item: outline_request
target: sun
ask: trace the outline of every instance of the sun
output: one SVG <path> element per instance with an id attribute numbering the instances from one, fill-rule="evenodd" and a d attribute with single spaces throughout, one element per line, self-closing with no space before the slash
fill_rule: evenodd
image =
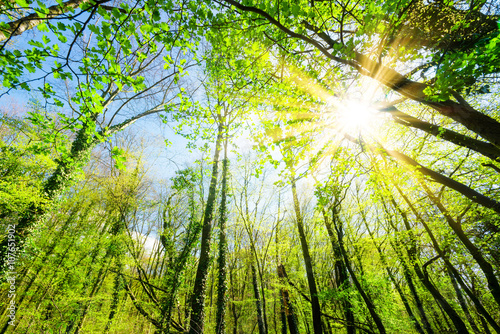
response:
<path id="1" fill-rule="evenodd" d="M 369 103 L 364 101 L 346 100 L 337 105 L 335 119 L 336 126 L 343 132 L 350 135 L 374 134 L 380 125 L 380 119 L 378 116 L 378 111 L 372 107 L 371 107 Z"/>

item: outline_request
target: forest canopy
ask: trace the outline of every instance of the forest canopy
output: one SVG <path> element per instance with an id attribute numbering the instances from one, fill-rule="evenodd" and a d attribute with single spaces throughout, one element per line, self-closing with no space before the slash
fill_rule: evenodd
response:
<path id="1" fill-rule="evenodd" d="M 419 0 L 279 0 L 126 0 L 5 0 L 0 2 L 0 305 L 0 333 L 305 333 L 324 334 L 345 333 L 500 333 L 500 82 L 500 4 L 495 1 Z"/>

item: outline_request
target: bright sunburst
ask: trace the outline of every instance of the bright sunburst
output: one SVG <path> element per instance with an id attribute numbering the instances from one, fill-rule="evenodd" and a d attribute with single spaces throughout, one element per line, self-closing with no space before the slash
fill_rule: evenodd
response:
<path id="1" fill-rule="evenodd" d="M 351 135 L 366 134 L 373 134 L 375 133 L 380 121 L 377 116 L 377 112 L 368 102 L 351 100 L 348 100 L 341 103 L 337 108 L 336 119 L 337 127 L 343 132 Z"/>

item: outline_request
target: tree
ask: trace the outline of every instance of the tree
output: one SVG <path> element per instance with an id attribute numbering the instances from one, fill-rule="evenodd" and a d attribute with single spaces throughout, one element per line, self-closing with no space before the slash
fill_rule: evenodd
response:
<path id="1" fill-rule="evenodd" d="M 500 333 L 498 307 L 500 258 L 498 102 L 498 5 L 490 1 L 298 1 L 222 0 L 154 2 L 147 0 L 115 5 L 105 2 L 31 3 L 17 0 L 0 4 L 0 38 L 1 101 L 28 88 L 35 92 L 25 114 L 0 117 L 0 215 L 3 225 L 18 225 L 5 232 L 2 244 L 9 271 L 0 285 L 0 332 L 199 333 L 341 333 Z M 159 112 L 169 135 L 142 127 L 145 137 L 164 136 L 180 149 L 188 143 L 181 156 L 171 156 L 171 147 L 149 147 L 140 154 L 133 121 Z M 12 265 L 12 241 L 23 249 Z M 165 149 L 172 165 L 160 165 Z"/>
<path id="2" fill-rule="evenodd" d="M 43 192 L 46 203 L 52 204 L 70 184 L 80 169 L 88 160 L 89 154 L 96 145 L 106 140 L 115 133 L 122 130 L 141 118 L 149 115 L 174 109 L 183 102 L 178 96 L 180 89 L 177 84 L 181 74 L 189 65 L 184 58 L 182 62 L 179 58 L 186 49 L 181 45 L 175 45 L 176 35 L 165 37 L 160 41 L 154 39 L 154 32 L 145 30 L 131 22 L 131 32 L 120 29 L 126 19 L 119 15 L 112 16 L 105 11 L 104 17 L 112 22 L 103 21 L 101 29 L 94 25 L 98 47 L 85 50 L 78 64 L 81 74 L 75 75 L 78 79 L 76 91 L 66 102 L 77 116 L 75 118 L 64 116 L 61 121 L 70 131 L 74 131 L 74 137 L 69 150 L 61 151 L 56 168 L 51 176 L 44 181 Z M 16 229 L 15 241 L 20 252 L 31 231 L 44 216 L 46 208 L 34 203 L 19 218 Z M 124 119 L 116 120 L 126 111 L 131 102 L 142 104 L 142 111 Z M 7 238 L 4 238 L 0 247 L 0 262 L 5 263 Z M 51 132 L 44 140 L 53 143 L 58 139 Z M 135 45 L 129 45 L 128 36 L 130 32 L 136 39 Z M 42 114 L 34 114 L 34 119 L 38 122 L 45 122 Z M 51 94 L 43 94 L 47 99 L 56 95 L 49 84 L 45 89 L 52 90 Z M 114 34 L 114 40 L 105 43 L 109 30 Z M 157 17 L 149 19 L 146 11 L 146 16 L 142 16 L 137 19 L 157 21 Z M 69 76 L 55 73 L 55 78 L 63 79 Z M 163 73 L 156 75 L 152 74 L 163 66 Z M 121 156 L 118 147 L 114 152 L 116 157 Z M 63 104 L 54 97 L 55 104 Z M 164 55 L 164 62 L 158 60 Z M 98 55 L 105 55 L 104 60 Z M 94 43 L 91 39 L 86 43 Z"/>
<path id="3" fill-rule="evenodd" d="M 341 4 L 332 9 L 325 3 L 310 3 L 306 2 L 281 4 L 277 3 L 264 4 L 257 1 L 244 5 L 236 0 L 222 0 L 220 4 L 227 4 L 248 15 L 248 19 L 259 18 L 265 21 L 272 30 L 273 36 L 269 39 L 274 42 L 283 40 L 284 35 L 294 42 L 285 45 L 279 44 L 285 51 L 292 53 L 301 45 L 316 50 L 315 54 L 323 59 L 318 61 L 348 66 L 354 70 L 379 82 L 395 92 L 426 106 L 430 107 L 442 115 L 450 118 L 498 146 L 500 142 L 500 125 L 494 118 L 471 107 L 458 93 L 451 91 L 449 87 L 440 84 L 437 88 L 445 91 L 436 97 L 429 97 L 429 93 L 437 89 L 431 85 L 411 80 L 380 61 L 365 53 L 371 45 L 364 45 L 355 38 L 361 35 L 373 33 L 373 29 L 377 25 L 386 23 L 376 19 L 379 14 L 385 15 L 384 10 L 388 10 L 393 13 L 402 13 L 403 19 L 412 14 L 403 13 L 408 9 L 408 3 L 392 9 L 390 2 L 382 3 L 380 7 L 376 10 L 377 3 L 358 3 L 349 9 Z M 363 24 L 356 16 L 362 11 L 371 10 L 368 19 L 375 18 L 370 24 Z M 343 27 L 350 24 L 354 26 L 355 34 L 351 33 L 346 37 Z M 451 4 L 447 7 L 451 10 L 456 8 Z M 395 45 L 394 48 L 404 47 L 404 45 Z M 473 14 L 467 19 L 475 20 Z M 395 64 L 399 59 L 390 59 Z M 415 10 L 420 10 L 420 6 L 415 6 Z M 493 37 L 490 41 L 496 41 L 497 37 Z M 457 101 L 449 99 L 452 95 Z M 458 26 L 462 26 L 462 22 L 458 21 Z M 382 53 L 374 56 L 383 57 Z M 280 20 L 277 15 L 286 19 Z M 320 21 L 322 26 L 316 26 Z M 429 8 L 435 6 L 430 3 Z M 471 11 L 477 13 L 473 7 Z M 380 38 L 379 43 L 385 39 Z M 479 75 L 485 75 L 479 71 Z M 487 52 L 488 57 L 492 55 Z"/>

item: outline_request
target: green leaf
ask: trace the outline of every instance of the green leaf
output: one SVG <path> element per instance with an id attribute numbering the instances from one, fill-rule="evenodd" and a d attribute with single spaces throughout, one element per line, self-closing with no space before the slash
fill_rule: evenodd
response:
<path id="1" fill-rule="evenodd" d="M 25 7 L 23 8 L 29 7 L 28 1 L 27 3 L 25 0 L 16 0 L 15 2 L 21 7 Z"/>
<path id="2" fill-rule="evenodd" d="M 58 22 L 57 24 L 57 28 L 62 31 L 66 31 L 67 29 L 66 25 L 61 22 Z"/>
<path id="3" fill-rule="evenodd" d="M 57 36 L 60 42 L 61 41 L 62 43 L 66 43 L 67 41 L 67 37 L 61 34 L 58 34 Z"/>
<path id="4" fill-rule="evenodd" d="M 96 26 L 92 24 L 91 24 L 89 25 L 88 26 L 89 30 L 94 33 L 97 34 L 101 33 L 100 32 L 100 31 L 99 27 Z"/>
<path id="5" fill-rule="evenodd" d="M 49 32 L 49 30 L 46 23 L 42 22 L 44 23 L 40 23 L 37 27 L 39 31 L 44 32 Z"/>

